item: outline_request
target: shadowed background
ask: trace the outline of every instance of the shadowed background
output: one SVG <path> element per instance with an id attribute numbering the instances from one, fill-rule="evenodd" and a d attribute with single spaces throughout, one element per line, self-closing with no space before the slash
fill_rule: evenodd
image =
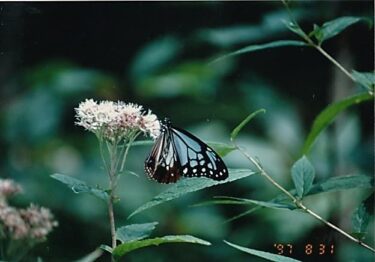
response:
<path id="1" fill-rule="evenodd" d="M 328 103 L 346 97 L 358 88 L 314 49 L 290 47 L 266 50 L 208 64 L 217 56 L 247 45 L 283 39 L 297 39 L 281 21 L 289 19 L 280 2 L 151 2 L 106 3 L 0 3 L 0 126 L 1 176 L 14 179 L 24 187 L 25 194 L 13 200 L 19 205 L 34 202 L 51 208 L 60 225 L 35 252 L 47 261 L 70 261 L 83 256 L 110 239 L 105 205 L 91 196 L 74 194 L 63 185 L 51 179 L 49 175 L 57 172 L 105 186 L 106 178 L 102 167 L 95 136 L 74 125 L 74 108 L 85 98 L 120 100 L 137 103 L 149 108 L 161 118 L 169 116 L 175 125 L 188 130 L 206 141 L 229 142 L 230 131 L 252 111 L 265 107 L 268 113 L 255 119 L 239 136 L 238 142 L 261 160 L 264 166 L 275 179 L 288 188 L 293 186 L 288 169 L 299 156 L 303 142 L 314 118 Z M 159 225 L 153 236 L 172 234 L 191 234 L 214 243 L 211 247 L 177 244 L 141 249 L 127 255 L 128 261 L 241 261 L 258 260 L 222 244 L 223 239 L 248 247 L 274 252 L 273 243 L 292 243 L 295 247 L 294 257 L 307 261 L 317 259 L 329 261 L 370 261 L 372 254 L 343 239 L 305 214 L 278 210 L 263 210 L 230 223 L 222 222 L 246 209 L 242 207 L 223 206 L 189 207 L 219 194 L 267 201 L 280 193 L 260 177 L 253 176 L 241 181 L 192 194 L 149 210 L 127 220 L 130 213 L 167 187 L 148 180 L 143 173 L 143 162 L 150 148 L 145 146 L 131 148 L 127 169 L 136 172 L 140 177 L 129 175 L 122 177 L 118 192 L 121 200 L 116 207 L 117 225 L 158 221 Z M 373 104 L 367 103 L 349 110 L 321 135 L 309 157 L 317 171 L 317 180 L 348 174 L 373 174 Z M 373 71 L 373 31 L 360 22 L 326 43 L 324 47 L 347 68 L 362 71 Z M 373 3 L 369 1 L 322 2 L 304 1 L 293 5 L 294 16 L 310 32 L 313 23 L 319 24 L 343 15 L 373 17 Z M 368 192 L 352 190 L 341 193 L 330 193 L 308 199 L 307 204 L 324 217 L 345 228 L 350 227 L 350 214 Z M 303 253 L 305 243 L 334 243 L 337 248 L 333 256 L 305 257 Z M 250 167 L 250 163 L 234 151 L 223 159 L 229 167 Z M 366 241 L 373 244 L 373 235 Z"/>

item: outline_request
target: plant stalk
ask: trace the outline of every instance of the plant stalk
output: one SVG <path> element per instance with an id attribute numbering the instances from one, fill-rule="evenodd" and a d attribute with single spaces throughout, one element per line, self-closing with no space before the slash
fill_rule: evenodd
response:
<path id="1" fill-rule="evenodd" d="M 305 33 L 304 33 L 302 38 L 311 46 L 318 50 L 318 51 L 336 66 L 347 76 L 354 82 L 356 82 L 356 81 L 352 75 L 336 60 L 323 49 L 320 45 L 321 44 L 317 44 Z M 301 31 L 303 31 L 296 20 L 295 20 L 291 10 L 290 9 L 288 4 L 286 1 L 282 0 L 282 2 L 286 8 L 288 12 L 289 16 L 293 23 L 301 29 Z"/>
<path id="2" fill-rule="evenodd" d="M 347 238 L 355 242 L 369 250 L 375 253 L 375 249 L 371 247 L 365 243 L 360 240 L 355 238 L 348 233 L 323 218 L 308 208 L 298 199 L 294 196 L 288 191 L 279 184 L 270 176 L 267 173 L 259 163 L 259 162 L 249 155 L 242 149 L 236 144 L 234 142 L 234 144 L 239 151 L 256 166 L 260 173 L 276 187 L 279 189 L 291 199 L 295 205 L 321 222 L 338 232 Z"/>
<path id="3" fill-rule="evenodd" d="M 111 193 L 108 200 L 108 210 L 110 225 L 111 236 L 112 242 L 112 249 L 116 248 L 116 233 L 115 226 L 114 211 L 113 207 L 114 197 L 112 193 Z"/>
<path id="4" fill-rule="evenodd" d="M 112 249 L 113 251 L 116 247 L 116 229 L 115 225 L 114 208 L 115 193 L 116 185 L 116 166 L 118 154 L 117 153 L 117 143 L 113 143 L 115 144 L 111 144 L 108 148 L 110 157 L 110 168 L 108 173 L 109 179 L 109 188 L 110 192 L 108 200 L 108 212 L 110 225 L 111 239 Z M 113 257 L 111 257 L 111 261 L 113 262 L 115 261 Z"/>

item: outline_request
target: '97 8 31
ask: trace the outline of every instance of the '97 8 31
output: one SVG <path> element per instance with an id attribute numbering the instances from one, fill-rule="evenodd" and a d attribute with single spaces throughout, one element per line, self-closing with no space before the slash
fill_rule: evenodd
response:
<path id="1" fill-rule="evenodd" d="M 334 254 L 335 250 L 335 246 L 336 245 L 332 244 L 327 245 L 322 243 L 312 244 L 313 243 L 308 243 L 302 247 L 298 247 L 298 253 L 303 252 L 307 255 L 330 255 Z M 279 255 L 285 255 L 292 254 L 297 251 L 297 247 L 295 247 L 291 244 L 286 244 L 276 243 L 273 245 Z"/>

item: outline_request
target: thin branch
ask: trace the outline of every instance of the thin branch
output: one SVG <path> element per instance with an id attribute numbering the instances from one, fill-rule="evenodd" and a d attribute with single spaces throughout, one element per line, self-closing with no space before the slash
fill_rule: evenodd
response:
<path id="1" fill-rule="evenodd" d="M 138 133 L 134 135 L 126 145 L 124 145 L 126 148 L 126 150 L 123 156 L 122 162 L 121 165 L 119 172 L 122 172 L 123 171 L 127 156 L 128 153 L 132 144 L 135 140 L 140 134 L 140 132 L 138 132 Z"/>
<path id="2" fill-rule="evenodd" d="M 291 199 L 295 205 L 326 225 L 335 230 L 349 239 L 370 250 L 375 253 L 375 249 L 364 243 L 358 239 L 355 238 L 348 233 L 331 223 L 320 216 L 305 206 L 300 200 L 295 197 L 288 191 L 279 184 L 271 177 L 270 177 L 260 164 L 252 157 L 245 151 L 241 148 L 234 142 L 233 142 L 236 148 L 248 159 L 257 167 L 260 172 L 261 176 L 262 175 Z"/>
<path id="3" fill-rule="evenodd" d="M 354 82 L 356 82 L 355 78 L 350 74 L 348 70 L 344 68 L 341 64 L 325 51 L 320 45 L 315 43 L 302 29 L 294 17 L 292 12 L 287 2 L 288 1 L 282 0 L 282 2 L 284 5 L 286 9 L 293 24 L 299 28 L 303 34 L 302 38 L 311 46 L 313 47 L 317 50 L 330 61 L 336 66 L 347 76 Z"/>
<path id="4" fill-rule="evenodd" d="M 329 60 L 335 65 L 346 75 L 354 82 L 356 82 L 356 81 L 352 75 L 336 60 L 324 50 L 321 46 L 314 44 L 313 47 L 314 47 Z"/>

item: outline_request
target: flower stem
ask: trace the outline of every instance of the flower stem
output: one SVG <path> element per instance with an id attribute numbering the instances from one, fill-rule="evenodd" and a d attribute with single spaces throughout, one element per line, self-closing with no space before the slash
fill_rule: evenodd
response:
<path id="1" fill-rule="evenodd" d="M 125 154 L 121 154 L 122 160 L 122 161 L 119 171 L 120 173 L 123 172 L 125 164 L 126 159 L 130 148 L 135 139 L 140 135 L 140 132 L 137 133 L 131 137 L 131 138 L 127 144 L 124 144 L 124 146 L 126 149 L 124 153 Z"/>
<path id="2" fill-rule="evenodd" d="M 117 142 L 116 142 L 112 144 L 111 143 L 107 144 L 109 152 L 110 158 L 110 168 L 108 173 L 109 181 L 109 190 L 110 192 L 107 205 L 108 205 L 108 211 L 110 227 L 111 237 L 111 242 L 112 250 L 116 248 L 116 229 L 115 225 L 114 208 L 115 195 L 116 185 L 116 173 L 117 171 L 116 164 L 118 161 L 117 146 Z M 111 261 L 113 262 L 115 261 L 113 257 L 112 256 Z"/>
<path id="3" fill-rule="evenodd" d="M 112 249 L 116 248 L 116 231 L 115 226 L 114 211 L 113 207 L 114 197 L 111 189 L 111 193 L 108 199 L 108 210 L 110 225 L 111 236 L 112 242 Z"/>
<path id="4" fill-rule="evenodd" d="M 347 238 L 370 250 L 375 253 L 375 249 L 364 243 L 360 240 L 355 238 L 348 233 L 341 229 L 335 225 L 324 219 L 320 216 L 304 205 L 300 200 L 295 197 L 288 191 L 279 184 L 270 176 L 267 173 L 257 160 L 256 160 L 252 157 L 245 151 L 236 144 L 234 142 L 234 144 L 239 151 L 256 166 L 262 176 L 263 176 L 268 180 L 276 187 L 279 189 L 286 195 L 291 199 L 296 206 L 304 211 L 331 228 L 343 235 Z"/>

